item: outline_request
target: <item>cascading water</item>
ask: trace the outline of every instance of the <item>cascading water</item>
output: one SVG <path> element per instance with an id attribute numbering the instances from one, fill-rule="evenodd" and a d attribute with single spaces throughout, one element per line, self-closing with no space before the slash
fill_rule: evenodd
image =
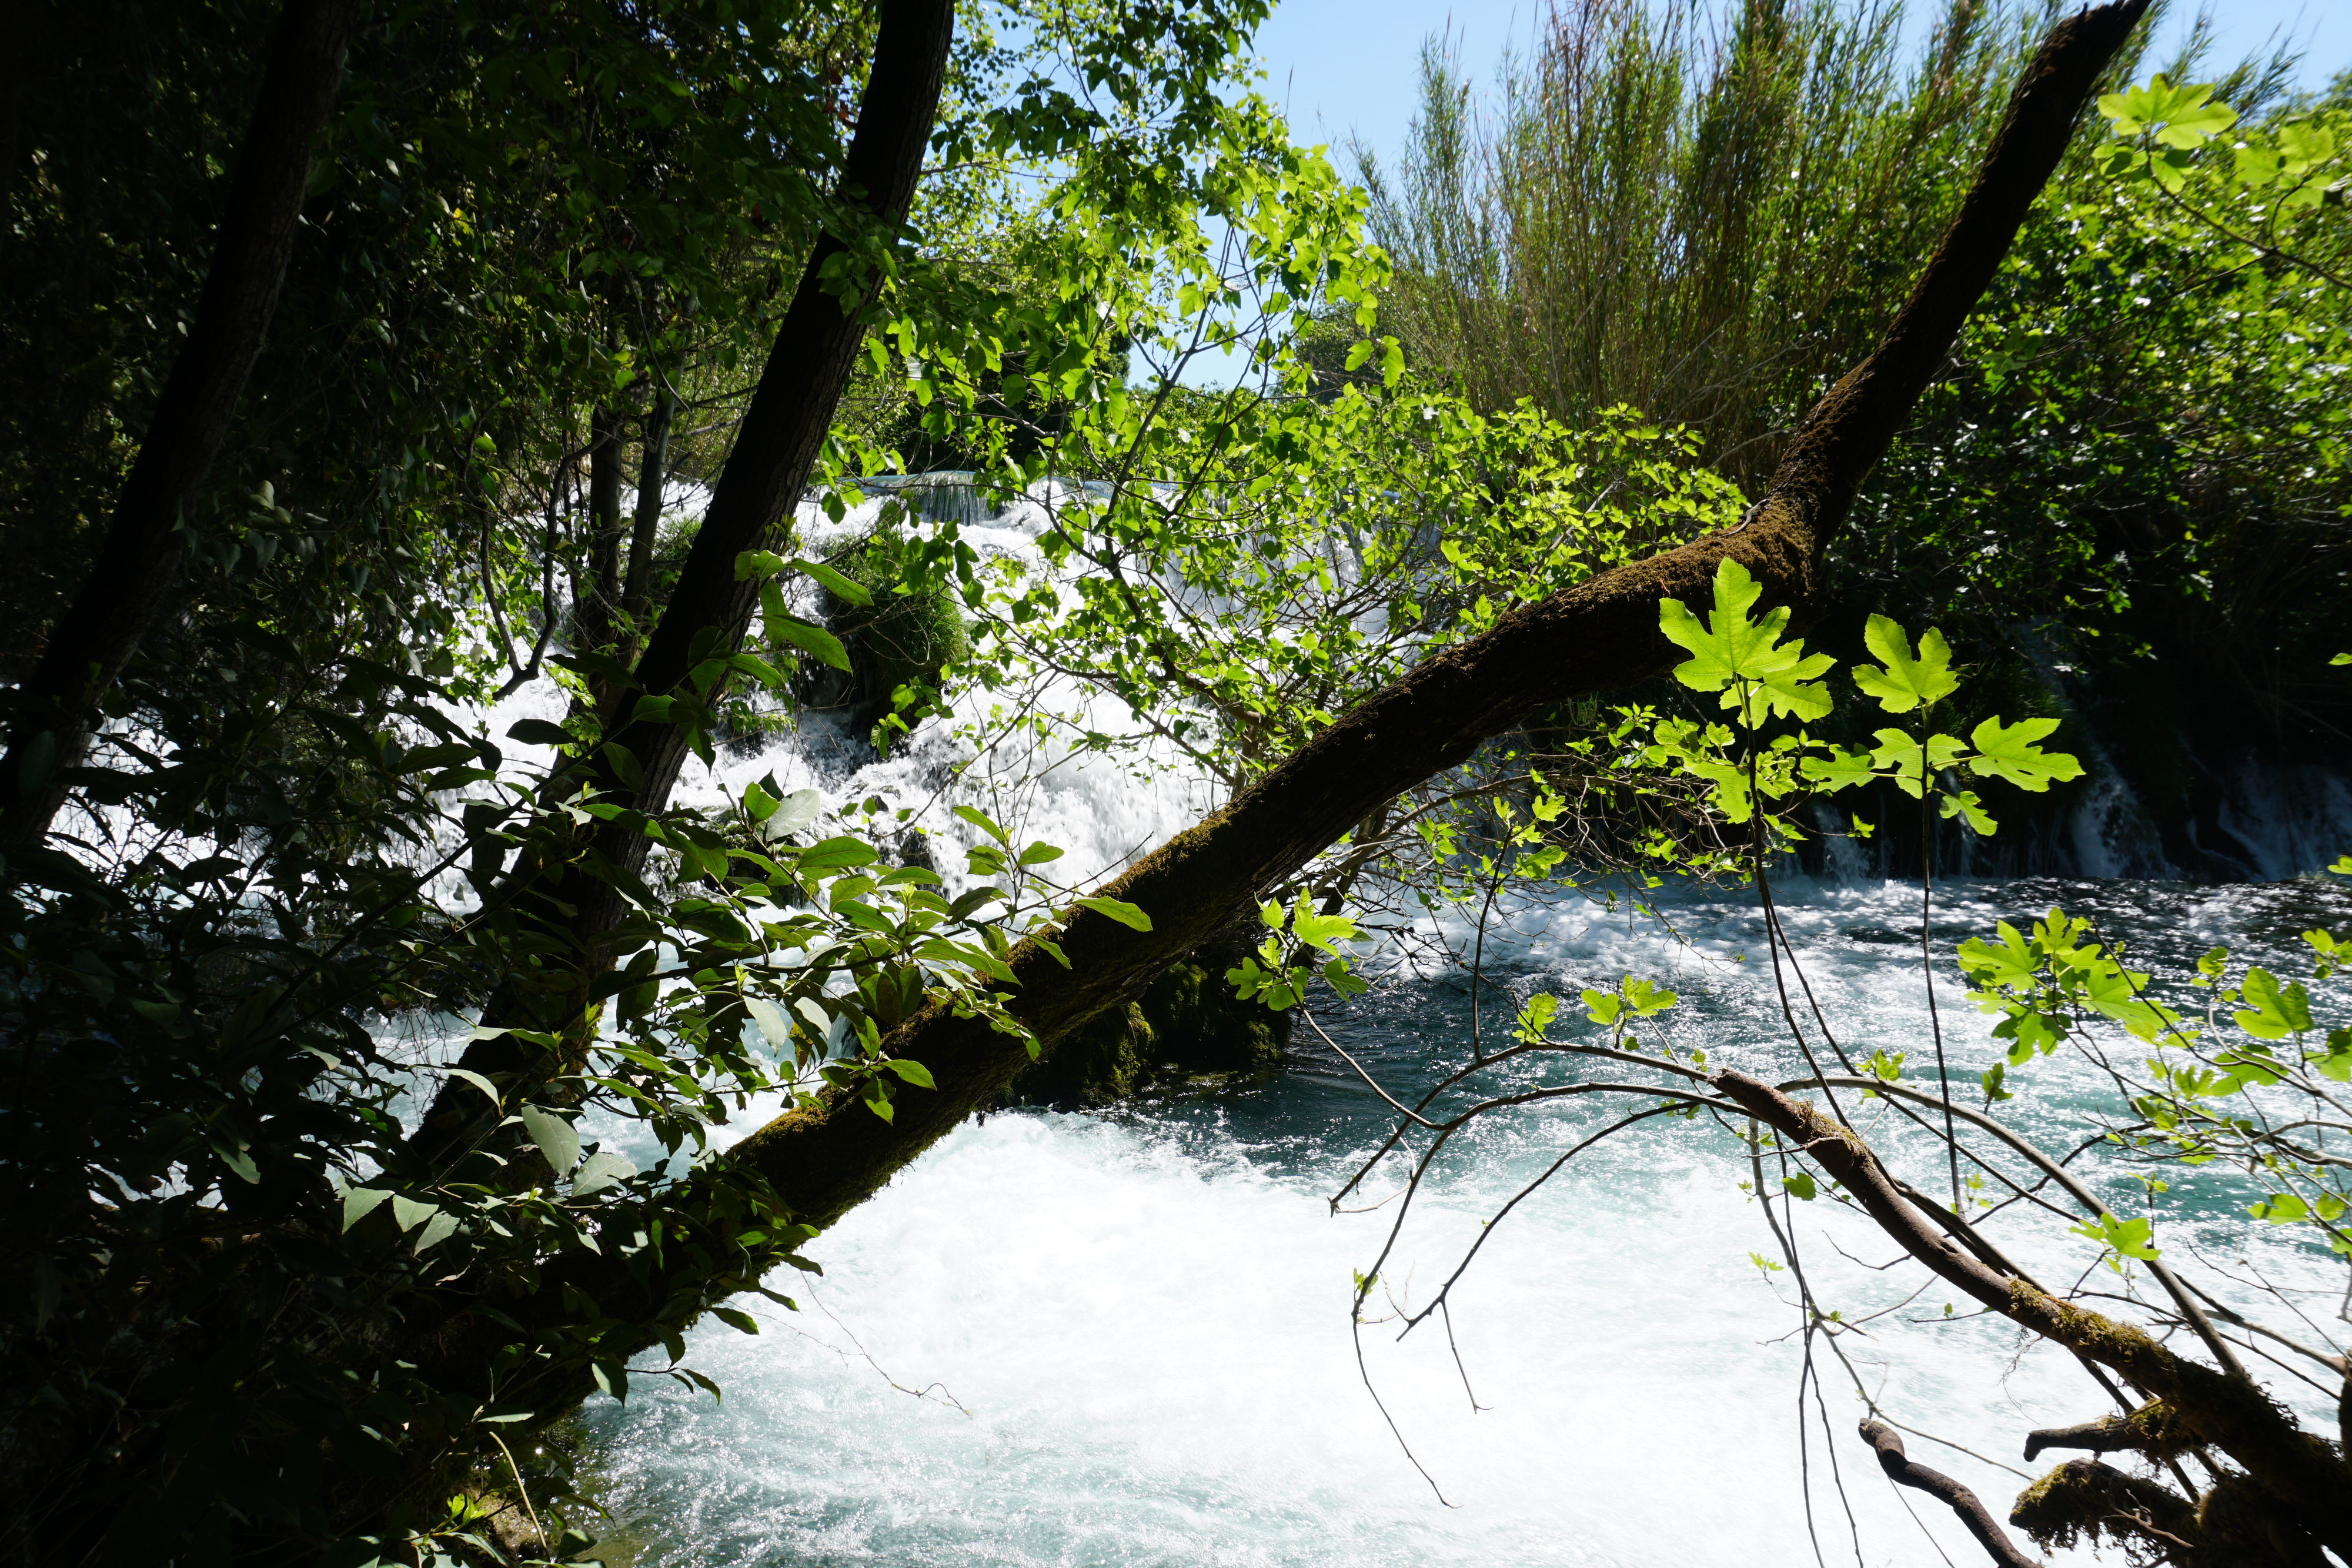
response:
<path id="1" fill-rule="evenodd" d="M 1793 1207 L 1796 1246 L 1817 1297 L 1855 1323 L 1804 1385 L 1798 1312 L 1736 1140 L 1707 1122 L 1654 1121 L 1593 1147 L 1495 1228 L 1451 1313 L 1396 1343 L 1394 1323 L 1367 1329 L 1360 1373 L 1348 1327 L 1352 1270 L 1370 1265 L 1394 1209 L 1331 1214 L 1327 1200 L 1391 1127 L 1389 1108 L 1307 1030 L 1271 1083 L 1095 1115 L 1007 1111 L 965 1125 L 814 1246 L 826 1274 L 774 1281 L 802 1310 L 753 1303 L 758 1337 L 711 1324 L 690 1338 L 688 1359 L 726 1388 L 724 1402 L 641 1377 L 625 1406 L 600 1398 L 578 1420 L 593 1486 L 614 1519 L 600 1555 L 617 1564 L 1754 1564 L 1859 1562 L 1982 1561 L 1948 1511 L 1885 1480 L 1855 1436 L 1857 1376 L 1913 1437 L 1914 1458 L 1960 1477 L 2002 1513 L 2030 1468 L 2015 1458 L 2025 1431 L 2105 1413 L 2079 1367 L 1901 1266 L 1892 1245 L 1827 1197 Z M 1689 888 L 1664 900 L 1676 930 L 1564 898 L 1488 935 L 1480 1019 L 1490 1035 L 1534 989 L 1565 996 L 1633 973 L 1681 994 L 1662 1025 L 1676 1044 L 1771 1078 L 1803 1070 L 1780 1018 L 1753 895 Z M 2134 964 L 2176 973 L 2213 942 L 2282 954 L 2296 931 L 2352 915 L 2333 888 L 2048 880 L 1947 883 L 1935 915 L 1941 1019 L 1954 1080 L 1969 1090 L 2000 1049 L 1963 999 L 1946 935 L 2066 906 L 2130 945 Z M 1917 948 L 1918 884 L 1874 881 L 1854 866 L 1781 889 L 1786 924 L 1824 1015 L 1852 1056 L 1904 1053 L 1913 1081 L 1934 1071 Z M 1383 1278 L 1390 1297 L 1418 1306 L 1509 1196 L 1621 1109 L 1573 1102 L 1478 1123 L 1440 1166 Z M 2154 1197 L 2094 1152 L 2081 1168 L 2116 1212 L 2154 1214 L 2163 1244 L 2221 1260 L 2248 1304 L 2263 1281 L 2301 1302 L 2318 1333 L 2336 1326 L 2342 1278 L 2308 1242 L 2245 1221 L 2250 1187 L 2210 1173 Z M 1076 881 L 1111 868 L 1216 803 L 1197 778 L 1037 752 L 1021 831 L 1066 847 Z M 1397 972 L 1369 997 L 1317 1012 L 1333 1040 L 1400 1095 L 1415 1092 L 1470 1052 L 1468 983 Z M 687 783 L 712 795 L 766 772 L 841 804 L 871 793 L 921 804 L 971 755 L 934 729 L 882 763 L 786 737 Z M 2050 1149 L 2074 1150 L 2102 1084 L 2060 1057 L 2017 1074 L 2003 1116 Z M 1944 1180 L 1941 1153 L 1878 1103 L 1846 1106 L 1899 1171 L 1931 1192 Z M 2091 1253 L 2054 1223 L 2018 1233 L 2020 1260 L 2070 1283 Z M 1019 551 L 1034 531 L 1011 516 L 967 518 L 967 537 Z M 2309 1417 L 2323 1406 L 2313 1388 L 2273 1375 L 2273 1389 Z M 1388 1199 L 1393 1184 L 1376 1177 L 1350 1209 Z M 952 841 L 953 823 L 929 806 L 916 820 Z"/>

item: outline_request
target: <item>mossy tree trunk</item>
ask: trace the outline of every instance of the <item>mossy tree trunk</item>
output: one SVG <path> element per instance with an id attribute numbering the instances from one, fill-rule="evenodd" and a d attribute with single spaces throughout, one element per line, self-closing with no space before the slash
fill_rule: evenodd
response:
<path id="1" fill-rule="evenodd" d="M 1875 350 L 1827 392 L 1800 423 L 1765 497 L 1740 527 L 1597 577 L 1507 616 L 1487 633 L 1439 653 L 1361 704 L 1212 817 L 1171 840 L 1100 891 L 1139 906 L 1152 920 L 1148 933 L 1081 911 L 1060 936 L 1066 968 L 1031 945 L 1014 949 L 1012 1009 L 1048 1048 L 1109 1009 L 1124 1008 L 1230 914 L 1295 873 L 1381 801 L 1450 767 L 1538 707 L 1662 674 L 1683 656 L 1657 630 L 1662 599 L 1705 600 L 1718 561 L 1736 559 L 1801 622 L 1822 597 L 1824 547 L 1949 350 L 2072 136 L 2098 77 L 2146 8 L 2146 0 L 2124 0 L 2073 16 L 2052 30 L 2019 82 L 2001 128 L 1951 228 Z M 1022 1042 L 934 1006 L 906 1020 L 884 1043 L 887 1053 L 924 1062 L 938 1088 L 898 1095 L 889 1124 L 846 1097 L 827 1097 L 771 1123 L 735 1147 L 728 1160 L 768 1180 L 806 1223 L 826 1227 L 878 1190 L 924 1150 L 1003 1092 L 1030 1060 Z M 533 1297 L 508 1308 L 524 1326 L 557 1323 L 576 1289 L 619 1315 L 688 1317 L 709 1303 L 676 1299 L 686 1281 L 583 1253 L 554 1261 Z M 697 623 L 740 625 L 741 614 L 698 590 L 690 622 L 674 601 L 646 665 L 681 677 L 674 660 Z M 442 1324 L 431 1353 L 436 1376 L 454 1375 L 509 1335 L 507 1327 L 481 1319 Z M 524 1060 L 485 1054 L 467 1066 L 513 1072 Z"/>

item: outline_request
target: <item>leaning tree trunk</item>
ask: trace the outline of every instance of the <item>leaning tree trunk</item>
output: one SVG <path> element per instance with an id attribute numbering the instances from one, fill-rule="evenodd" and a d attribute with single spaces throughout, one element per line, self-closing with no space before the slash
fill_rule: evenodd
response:
<path id="1" fill-rule="evenodd" d="M 190 334 L 173 365 L 120 497 L 100 554 L 73 604 L 53 631 L 37 665 L 17 690 L 0 773 L 0 848 L 37 846 L 67 796 L 67 775 L 87 754 L 102 699 L 162 614 L 178 578 L 184 550 L 174 534 L 222 444 L 274 315 L 297 235 L 315 138 L 325 125 L 360 13 L 359 0 L 289 0 L 276 28 L 257 107 L 240 148 L 229 200 Z"/>
<path id="2" fill-rule="evenodd" d="M 1468 758 L 1476 747 L 1542 705 L 1624 686 L 1663 673 L 1685 655 L 1658 631 L 1662 599 L 1705 600 L 1719 560 L 1735 558 L 1762 584 L 1767 602 L 1791 605 L 1801 618 L 1818 601 L 1824 547 L 1947 354 L 2065 147 L 2095 80 L 2144 9 L 2147 0 L 2122 0 L 2061 23 L 2027 66 L 1999 135 L 1945 239 L 1875 350 L 1825 393 L 1801 423 L 1763 500 L 1741 527 L 1611 571 L 1510 613 L 1483 635 L 1438 653 L 1356 707 L 1212 818 L 1176 836 L 1101 891 L 1141 907 L 1153 927 L 1142 933 L 1088 910 L 1076 914 L 1060 937 L 1067 969 L 1032 946 L 1015 949 L 1013 1012 L 1047 1044 L 1138 991 L 1234 908 L 1291 875 L 1383 800 Z M 779 1119 L 738 1145 L 732 1155 L 765 1175 L 808 1223 L 828 1225 L 1003 1089 L 1030 1060 L 1022 1042 L 934 1006 L 906 1021 L 884 1042 L 887 1054 L 922 1061 L 938 1082 L 937 1092 L 899 1095 L 888 1124 L 838 1095 Z"/>
<path id="3" fill-rule="evenodd" d="M 1103 1010 L 1126 1002 L 1239 904 L 1293 874 L 1381 801 L 1454 765 L 1537 706 L 1662 674 L 1682 656 L 1657 630 L 1660 600 L 1704 598 L 1720 559 L 1739 559 L 1775 601 L 1806 612 L 1818 599 L 1824 546 L 1950 348 L 2070 140 L 2094 83 L 2147 3 L 2120 0 L 2061 23 L 2028 63 L 1997 138 L 1950 230 L 1874 352 L 1831 389 L 1804 418 L 1763 500 L 1742 527 L 1612 571 L 1507 615 L 1487 633 L 1439 653 L 1362 703 L 1214 816 L 1176 836 L 1101 891 L 1139 905 L 1152 920 L 1146 933 L 1082 910 L 1059 936 L 1067 968 L 1027 943 L 1014 949 L 1012 1009 L 1047 1047 Z M 1023 1042 L 932 1006 L 894 1030 L 883 1050 L 926 1064 L 938 1088 L 898 1095 L 887 1124 L 846 1097 L 830 1096 L 769 1124 L 730 1152 L 730 1166 L 765 1178 L 805 1222 L 828 1226 L 1005 1088 L 1030 1059 Z M 706 522 L 695 591 L 673 601 L 639 673 L 682 679 L 684 648 L 698 626 L 740 627 L 751 603 L 744 590 L 717 574 L 790 497 L 773 481 L 748 476 L 735 491 L 723 482 L 712 518 L 730 507 L 718 550 Z M 553 1328 L 575 1288 L 618 1316 L 677 1322 L 712 1302 L 673 1299 L 687 1280 L 582 1252 L 552 1261 L 534 1296 L 508 1305 L 520 1324 Z M 427 1375 L 458 1380 L 510 1332 L 487 1318 L 441 1324 Z M 469 1050 L 469 1069 L 516 1071 L 527 1062 L 508 1040 Z M 666 785 L 684 747 L 635 727 L 633 746 L 671 746 Z M 474 1113 L 459 1091 L 443 1097 L 449 1120 Z M 753 475 L 783 476 L 785 467 L 764 461 Z"/>

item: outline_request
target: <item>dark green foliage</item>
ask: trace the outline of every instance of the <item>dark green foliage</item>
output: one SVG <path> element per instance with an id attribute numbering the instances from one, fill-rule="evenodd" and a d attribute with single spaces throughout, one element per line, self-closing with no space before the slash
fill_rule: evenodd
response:
<path id="1" fill-rule="evenodd" d="M 825 590 L 824 620 L 847 648 L 853 668 L 846 673 L 811 664 L 803 666 L 801 691 L 804 706 L 837 714 L 853 734 L 870 733 L 877 751 L 888 752 L 891 739 L 938 703 L 950 669 L 971 656 L 971 644 L 961 600 L 950 583 L 920 569 L 921 546 L 895 517 L 829 557 L 828 564 L 867 592 L 870 604 L 856 605 Z M 970 474 L 934 475 L 934 490 L 967 491 Z M 924 507 L 924 486 L 907 486 L 899 490 L 917 509 Z"/>
<path id="2" fill-rule="evenodd" d="M 1263 107 L 1234 111 L 1210 88 L 1259 13 L 1252 5 L 1138 11 L 1028 39 L 1119 106 L 1119 125 L 1022 70 L 980 24 L 951 43 L 950 5 L 898 3 L 891 90 L 865 91 L 878 26 L 873 6 L 440 5 L 370 13 L 340 89 L 272 332 L 207 486 L 181 520 L 186 559 L 173 611 L 105 699 L 110 726 L 46 848 L 7 857 L 0 916 L 0 1557 L 21 1562 L 299 1561 L 450 1552 L 533 1556 L 555 1542 L 484 1536 L 462 1493 L 504 1489 L 498 1444 L 646 1371 L 681 1379 L 684 1328 L 794 1258 L 812 1232 L 755 1168 L 636 1171 L 579 1131 L 583 1106 L 628 1118 L 687 1159 L 747 1095 L 782 1085 L 816 1111 L 836 1097 L 877 1126 L 935 1092 L 926 1067 L 880 1052 L 882 1036 L 930 1001 L 1000 1025 L 1006 919 L 1051 918 L 1010 845 L 970 874 L 1003 882 L 949 901 L 927 870 L 884 865 L 859 821 L 754 787 L 718 817 L 667 807 L 668 779 L 598 735 L 600 701 L 633 707 L 646 622 L 688 650 L 646 726 L 703 755 L 731 685 L 789 685 L 709 604 L 615 603 L 614 517 L 660 396 L 677 394 L 677 472 L 719 477 L 751 380 L 796 293 L 842 360 L 866 332 L 826 287 L 888 288 L 870 320 L 919 351 L 1013 338 L 997 313 L 1075 343 L 1045 308 L 965 285 L 937 261 L 969 213 L 940 196 L 931 236 L 840 194 L 846 131 L 863 101 L 909 184 L 929 141 L 969 168 L 1034 157 L 1120 223 L 1114 235 L 1058 223 L 1071 269 L 1145 256 L 1192 202 L 1110 175 L 1188 171 L 1204 146 L 1246 168 L 1289 152 Z M 84 570 L 206 266 L 271 13 L 230 5 L 174 10 L 33 8 L 15 62 L 32 97 L 7 159 L 0 267 L 14 308 L 0 329 L 0 597 L 6 675 L 25 669 L 65 603 L 106 593 Z M 875 545 L 855 564 L 887 592 L 858 633 L 882 651 L 881 695 L 939 682 L 963 645 L 954 600 L 905 586 L 973 576 L 973 552 L 944 541 L 922 572 Z M 569 712 L 488 732 L 474 706 L 542 666 L 577 699 Z M 1082 344 L 1051 359 L 1061 396 L 1122 375 Z M 831 394 L 760 440 L 815 452 L 832 417 Z M 820 220 L 841 249 L 822 273 L 804 267 Z M 562 1477 L 527 1466 L 520 1485 L 560 1502 Z M 419 1132 L 436 1089 L 463 1113 Z M 450 1071 L 489 1038 L 502 1066 Z"/>
<path id="3" fill-rule="evenodd" d="M 1263 929 L 1255 911 L 1245 911 L 1187 959 L 1166 969 L 1127 1009 L 1101 1015 L 1065 1039 L 1046 1060 L 1023 1072 L 1011 1092 L 1017 1102 L 1069 1109 L 1097 1107 L 1265 1072 L 1281 1061 L 1295 1022 L 1295 1013 L 1238 999 L 1224 973 L 1246 957 Z"/>

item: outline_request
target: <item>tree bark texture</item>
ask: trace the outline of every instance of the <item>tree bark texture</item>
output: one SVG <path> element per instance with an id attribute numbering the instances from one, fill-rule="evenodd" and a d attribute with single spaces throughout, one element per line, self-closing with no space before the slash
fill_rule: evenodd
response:
<path id="1" fill-rule="evenodd" d="M 758 585 L 735 577 L 737 556 L 775 543 L 777 531 L 805 488 L 865 338 L 859 267 L 849 265 L 853 239 L 827 230 L 814 247 L 674 591 L 635 672 L 646 691 L 664 695 L 686 685 L 698 632 L 716 628 L 721 653 L 737 650 L 758 601 Z M 845 206 L 888 232 L 904 224 L 940 102 L 955 14 L 951 0 L 884 0 L 874 61 L 839 182 Z M 635 804 L 646 812 L 663 809 L 688 748 L 679 727 L 650 721 L 623 725 L 608 713 L 607 736 L 634 752 L 645 782 Z M 620 864 L 641 864 L 648 842 L 641 834 L 623 831 L 600 846 Z"/>
<path id="2" fill-rule="evenodd" d="M 735 653 L 758 603 L 758 584 L 736 580 L 737 556 L 770 545 L 805 487 L 863 342 L 862 298 L 840 293 L 852 241 L 828 230 L 810 256 L 677 583 L 634 673 L 646 693 L 668 694 L 686 685 L 698 634 L 716 633 L 702 654 Z M 877 230 L 895 233 L 907 216 L 939 104 L 954 24 L 954 0 L 884 0 L 875 56 L 838 187 L 845 208 Z M 648 813 L 664 810 L 688 748 L 683 728 L 657 721 L 623 722 L 638 694 L 624 690 L 610 699 L 606 735 L 636 757 L 642 787 L 634 792 L 607 772 L 593 779 L 598 789 Z M 549 922 L 583 949 L 583 977 L 608 966 L 598 950 L 624 913 L 620 894 L 594 877 L 555 873 L 530 892 L 546 908 L 572 911 Z M 484 1014 L 503 1025 L 576 1034 L 583 1004 L 579 990 L 530 995 L 503 985 Z M 457 1145 L 480 1110 L 454 1077 L 437 1096 L 417 1148 L 427 1159 Z M 537 1049 L 503 1035 L 470 1043 L 459 1064 L 494 1077 L 554 1068 Z M 649 841 L 626 829 L 599 834 L 594 847 L 614 863 L 633 869 L 642 864 Z"/>
<path id="3" fill-rule="evenodd" d="M 623 591 L 623 529 L 620 504 L 623 415 L 612 403 L 602 403 L 592 412 L 589 452 L 589 513 L 590 546 L 587 574 L 575 599 L 575 638 L 581 648 L 606 652 L 614 633 Z"/>
<path id="4" fill-rule="evenodd" d="M 230 195 L 188 339 L 174 361 L 121 495 L 100 554 L 73 604 L 53 631 L 39 663 L 16 692 L 5 758 L 0 758 L 0 846 L 29 846 L 40 843 L 66 796 L 66 773 L 86 756 L 102 698 L 165 609 L 184 554 L 173 534 L 223 443 L 274 315 L 297 235 L 317 136 L 326 124 L 360 13 L 359 0 L 289 0 L 274 32 L 259 99 L 240 149 Z"/>
<path id="5" fill-rule="evenodd" d="M 652 570 L 664 496 L 668 438 L 676 405 L 676 396 L 666 386 L 657 390 L 645 424 L 621 610 L 628 621 L 631 658 L 651 607 Z"/>
<path id="6" fill-rule="evenodd" d="M 1894 1429 L 1875 1420 L 1866 1420 L 1860 1425 L 1860 1435 L 1874 1450 L 1883 1473 L 1898 1484 L 1921 1490 L 1947 1504 L 2000 1568 L 2040 1568 L 2040 1564 L 2011 1541 L 1972 1490 L 1954 1479 L 1908 1459 L 1901 1437 Z"/>

